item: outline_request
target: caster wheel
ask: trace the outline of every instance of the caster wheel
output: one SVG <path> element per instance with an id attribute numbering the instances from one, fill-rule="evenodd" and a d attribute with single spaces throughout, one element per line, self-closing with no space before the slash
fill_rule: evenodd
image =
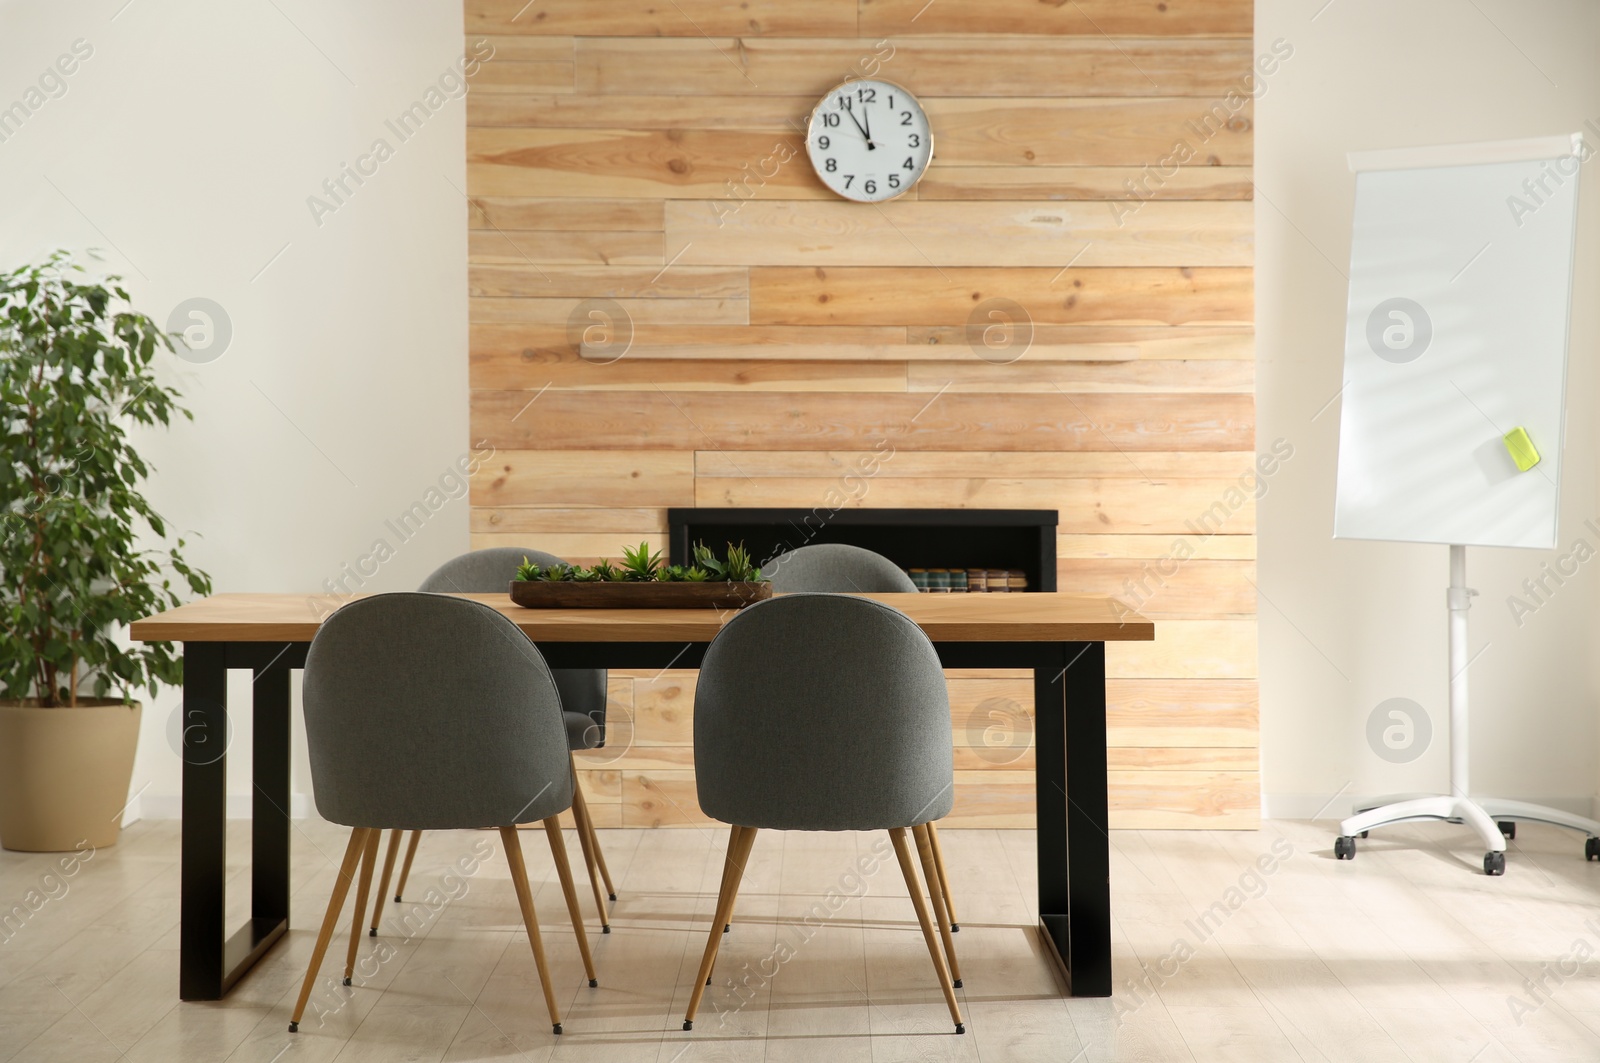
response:
<path id="1" fill-rule="evenodd" d="M 588 982 L 590 988 L 598 988 L 598 982 L 596 978 L 591 978 Z"/>
<path id="2" fill-rule="evenodd" d="M 1592 837 L 1588 837 L 1585 841 L 1585 857 L 1586 861 L 1600 859 L 1600 838 Z"/>
<path id="3" fill-rule="evenodd" d="M 1362 839 L 1366 839 L 1369 835 L 1369 831 L 1362 831 L 1359 836 Z"/>
<path id="4" fill-rule="evenodd" d="M 1503 836 L 1509 839 L 1514 840 L 1516 836 L 1516 823 L 1513 821 L 1497 821 L 1497 826 Z"/>
<path id="5" fill-rule="evenodd" d="M 288 1025 L 288 1032 L 293 1033 L 298 1032 L 299 1024 L 298 1022 L 291 1021 Z"/>
<path id="6" fill-rule="evenodd" d="M 691 1031 L 693 1028 L 693 1020 L 685 1020 L 681 1028 L 685 1031 Z"/>
<path id="7" fill-rule="evenodd" d="M 556 1023 L 552 1026 L 554 1035 L 561 1035 L 563 1031 L 561 1023 Z"/>
<path id="8" fill-rule="evenodd" d="M 1487 875 L 1494 876 L 1499 876 L 1504 874 L 1505 867 L 1504 852 L 1488 852 L 1484 858 L 1484 870 Z"/>
<path id="9" fill-rule="evenodd" d="M 1356 850 L 1355 838 L 1348 836 L 1340 836 L 1335 840 L 1334 851 L 1337 860 L 1352 860 Z"/>

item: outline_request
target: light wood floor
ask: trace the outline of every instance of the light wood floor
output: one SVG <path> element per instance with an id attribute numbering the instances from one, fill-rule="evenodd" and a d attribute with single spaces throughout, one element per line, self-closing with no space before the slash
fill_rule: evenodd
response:
<path id="1" fill-rule="evenodd" d="M 970 830 L 942 832 L 960 915 L 966 1037 L 953 1036 L 892 856 L 862 883 L 848 874 L 877 836 L 770 834 L 759 839 L 736 919 L 694 1034 L 678 1029 L 714 900 L 725 836 L 721 831 L 601 831 L 620 895 L 611 936 L 593 936 L 602 987 L 587 989 L 541 833 L 523 835 L 567 1033 L 552 1037 L 497 838 L 490 832 L 433 833 L 425 837 L 407 894 L 414 921 L 402 928 L 390 903 L 380 939 L 365 938 L 355 987 L 337 985 L 341 937 L 298 1035 L 285 1027 L 345 835 L 324 823 L 296 825 L 293 933 L 221 1003 L 177 1002 L 178 827 L 174 822 L 138 823 L 69 879 L 45 879 L 55 857 L 0 853 L 0 906 L 36 907 L 0 936 L 0 1061 L 331 1061 L 717 1061 L 1170 1060 L 1535 1061 L 1600 1059 L 1600 863 L 1584 863 L 1576 835 L 1524 826 L 1500 880 L 1482 876 L 1474 841 L 1457 828 L 1408 825 L 1366 842 L 1352 865 L 1331 859 L 1332 824 L 1271 823 L 1260 832 L 1114 832 L 1112 873 L 1117 994 L 1112 1000 L 1064 1000 L 1034 941 L 1032 834 Z M 451 863 L 492 845 L 495 852 L 471 878 L 446 877 Z M 241 862 L 230 904 L 242 918 L 248 879 Z M 243 860 L 247 835 L 240 829 L 229 841 Z M 809 911 L 823 913 L 806 932 L 795 925 Z M 1287 853 L 1263 875 L 1257 859 Z"/>

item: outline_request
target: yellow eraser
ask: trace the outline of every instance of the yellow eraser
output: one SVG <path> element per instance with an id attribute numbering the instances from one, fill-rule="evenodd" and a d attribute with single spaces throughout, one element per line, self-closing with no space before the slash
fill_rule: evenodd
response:
<path id="1" fill-rule="evenodd" d="M 1524 428 L 1518 426 L 1502 438 L 1510 455 L 1520 471 L 1526 472 L 1538 464 L 1541 459 L 1537 450 Z"/>

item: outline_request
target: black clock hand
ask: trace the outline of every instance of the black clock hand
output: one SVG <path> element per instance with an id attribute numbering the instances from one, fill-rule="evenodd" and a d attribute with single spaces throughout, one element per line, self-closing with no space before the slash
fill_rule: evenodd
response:
<path id="1" fill-rule="evenodd" d="M 864 110 L 865 125 L 864 132 L 867 142 L 868 150 L 875 150 L 875 146 L 870 131 L 870 112 Z"/>
<path id="2" fill-rule="evenodd" d="M 869 150 L 873 150 L 874 146 L 869 132 L 856 117 L 851 110 L 846 109 L 846 112 L 861 133 L 868 146 Z"/>

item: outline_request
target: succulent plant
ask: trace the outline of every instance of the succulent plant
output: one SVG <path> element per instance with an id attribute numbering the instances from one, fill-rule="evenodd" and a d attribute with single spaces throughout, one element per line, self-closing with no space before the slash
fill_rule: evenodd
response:
<path id="1" fill-rule="evenodd" d="M 742 544 L 736 546 L 729 544 L 727 559 L 724 565 L 724 573 L 726 580 L 738 582 L 763 582 L 764 578 L 759 565 L 755 563 L 748 551 Z"/>
<path id="2" fill-rule="evenodd" d="M 623 547 L 624 560 L 622 568 L 622 579 L 631 582 L 645 582 L 657 580 L 660 566 L 661 556 L 659 551 L 652 553 L 647 542 L 642 542 L 635 548 Z"/>
<path id="3" fill-rule="evenodd" d="M 748 551 L 743 545 L 728 544 L 727 560 L 718 560 L 710 548 L 702 542 L 695 545 L 694 550 L 696 565 L 708 571 L 711 579 L 732 582 L 764 582 L 765 578 L 761 573 L 759 565 L 755 564 Z"/>
<path id="4" fill-rule="evenodd" d="M 719 579 L 725 578 L 725 568 L 722 562 L 718 560 L 712 550 L 702 542 L 694 544 L 693 551 L 696 566 L 708 572 L 709 576 Z"/>
<path id="5" fill-rule="evenodd" d="M 706 570 L 696 565 L 686 567 L 684 566 L 672 565 L 661 568 L 657 574 L 657 579 L 662 582 L 704 582 L 708 580 L 709 574 Z"/>

